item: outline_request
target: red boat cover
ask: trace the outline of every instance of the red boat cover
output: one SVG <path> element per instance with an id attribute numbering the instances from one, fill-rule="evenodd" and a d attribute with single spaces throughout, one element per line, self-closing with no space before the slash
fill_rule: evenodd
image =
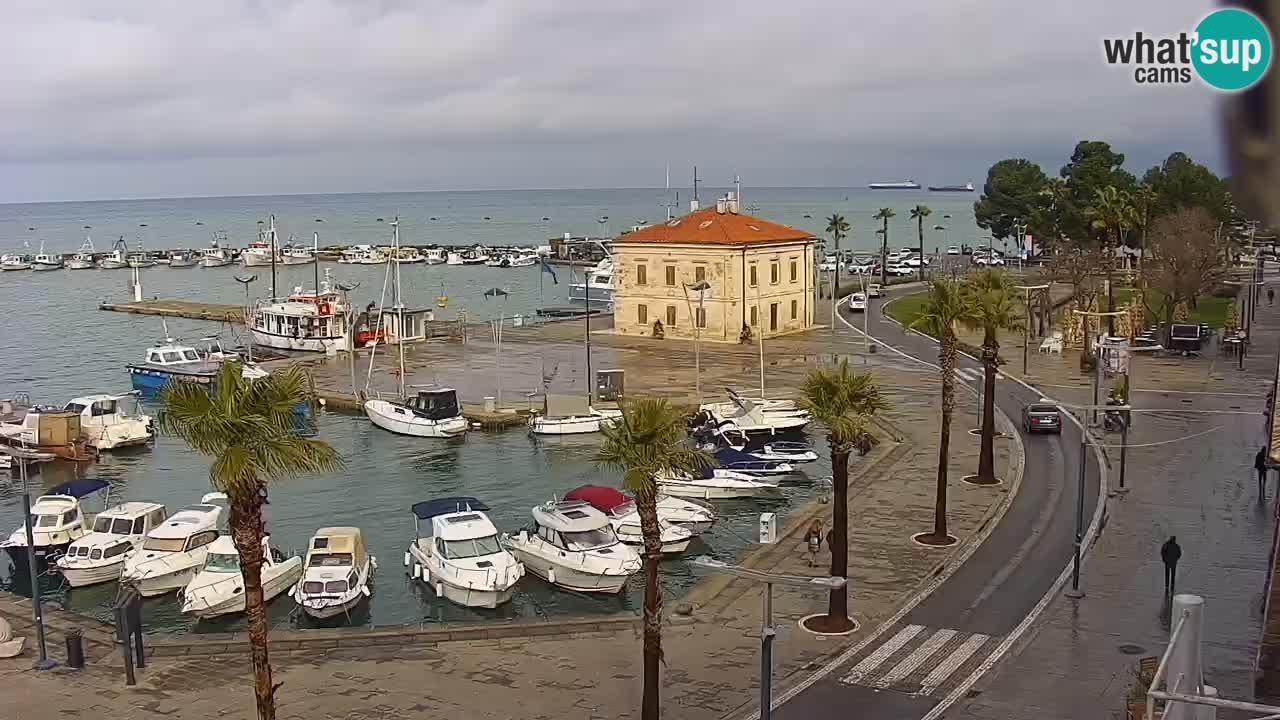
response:
<path id="1" fill-rule="evenodd" d="M 617 489 L 605 486 L 585 485 L 573 490 L 566 494 L 564 499 L 582 501 L 586 502 L 602 512 L 609 513 L 615 508 L 625 503 L 630 502 L 629 498 Z"/>

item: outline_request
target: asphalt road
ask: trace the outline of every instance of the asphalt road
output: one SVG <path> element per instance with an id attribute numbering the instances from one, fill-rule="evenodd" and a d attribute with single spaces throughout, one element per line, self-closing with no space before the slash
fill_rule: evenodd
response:
<path id="1" fill-rule="evenodd" d="M 1024 436 L 1026 458 L 1022 488 L 1004 517 L 983 545 L 931 595 L 857 655 L 777 708 L 772 715 L 780 720 L 847 717 L 914 720 L 928 714 L 948 692 L 984 663 L 1003 639 L 1036 606 L 1072 558 L 1080 458 L 1080 429 L 1067 419 L 1061 435 Z M 872 301 L 869 334 L 915 358 L 937 364 L 938 345 L 927 338 L 907 333 L 881 315 L 879 301 Z M 1014 380 L 1001 377 L 996 384 L 996 404 L 1020 427 L 1021 408 L 1040 397 Z M 1084 521 L 1086 528 L 1094 512 L 1098 494 L 1096 456 L 1087 452 Z M 957 380 L 980 390 L 981 363 L 960 355 Z M 842 314 L 860 329 L 863 319 L 842 309 Z M 972 396 L 959 390 L 958 403 L 973 402 Z M 953 426 L 952 433 L 967 433 L 968 427 Z M 951 484 L 960 483 L 960 476 L 951 476 Z"/>

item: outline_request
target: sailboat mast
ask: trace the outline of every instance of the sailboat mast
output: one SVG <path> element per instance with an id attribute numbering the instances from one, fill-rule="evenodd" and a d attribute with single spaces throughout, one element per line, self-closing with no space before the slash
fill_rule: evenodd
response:
<path id="1" fill-rule="evenodd" d="M 317 297 L 317 302 L 319 302 L 320 291 L 318 249 L 318 232 L 313 232 L 313 264 L 314 276 L 315 294 Z"/>
<path id="2" fill-rule="evenodd" d="M 277 294 L 276 239 L 275 221 L 274 214 L 271 214 L 268 234 L 270 238 L 269 245 L 269 249 L 271 260 L 271 298 L 273 302 L 276 298 Z"/>
<path id="3" fill-rule="evenodd" d="M 402 399 L 406 398 L 404 339 L 405 341 L 403 305 L 401 298 L 400 243 L 398 224 L 398 215 L 392 223 L 393 229 L 393 258 L 395 275 L 393 296 L 397 313 L 397 343 L 399 351 L 399 383 L 400 395 Z"/>

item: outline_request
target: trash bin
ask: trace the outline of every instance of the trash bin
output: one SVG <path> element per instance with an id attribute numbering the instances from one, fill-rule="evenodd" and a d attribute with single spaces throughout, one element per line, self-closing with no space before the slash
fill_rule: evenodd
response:
<path id="1" fill-rule="evenodd" d="M 85 663 L 84 660 L 82 633 L 79 628 L 72 628 L 66 633 L 65 640 L 67 655 L 66 665 L 70 668 L 77 669 L 83 669 Z"/>

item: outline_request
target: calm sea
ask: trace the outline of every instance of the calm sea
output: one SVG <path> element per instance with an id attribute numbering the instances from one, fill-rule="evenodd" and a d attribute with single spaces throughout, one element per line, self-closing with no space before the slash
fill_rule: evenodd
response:
<path id="1" fill-rule="evenodd" d="M 400 558 L 415 532 L 409 506 L 418 500 L 457 494 L 476 495 L 492 505 L 494 523 L 507 532 L 527 525 L 530 507 L 584 483 L 617 484 L 621 478 L 599 471 L 590 461 L 593 439 L 537 444 L 522 429 L 501 434 L 471 433 L 461 442 L 418 441 L 381 432 L 360 417 L 323 413 L 315 419 L 315 434 L 337 447 L 348 464 L 345 472 L 282 482 L 272 487 L 268 529 L 282 549 L 301 549 L 316 527 L 354 523 L 362 527 L 382 569 L 368 614 L 355 622 L 391 623 L 608 612 L 640 606 L 638 581 L 621 597 L 604 599 L 560 592 L 530 577 L 511 604 L 490 614 L 466 611 L 406 582 Z M 663 190 L 603 190 L 411 193 L 178 199 L 0 205 L 0 252 L 44 247 L 50 252 L 73 253 L 88 234 L 99 249 L 108 249 L 117 236 L 152 249 L 206 246 L 213 231 L 225 230 L 234 246 L 244 246 L 256 236 L 257 222 L 274 213 L 282 236 L 306 240 L 318 231 L 321 245 L 391 242 L 387 221 L 398 215 L 404 244 L 535 245 L 565 234 L 600 236 L 665 217 Z M 0 398 L 26 393 L 36 402 L 62 404 L 75 395 L 126 390 L 130 386 L 124 367 L 163 335 L 159 319 L 98 311 L 98 302 L 128 300 L 128 271 L 0 272 L 0 339 Z M 918 203 L 934 209 L 926 225 L 926 248 L 976 242 L 971 195 L 825 188 L 744 190 L 743 204 L 751 213 L 821 234 L 831 213 L 843 213 L 853 227 L 851 248 L 876 248 L 874 211 L 887 205 L 899 213 L 890 226 L 890 246 L 914 245 L 916 232 L 906 215 Z M 416 265 L 402 269 L 406 304 L 429 307 L 442 289 L 450 298 L 450 310 L 465 309 L 472 318 L 497 317 L 499 306 L 482 296 L 485 289 L 498 286 L 510 292 L 504 313 L 531 313 L 541 304 L 564 304 L 568 268 L 558 268 L 559 285 L 534 268 L 501 269 Z M 159 438 L 153 447 L 108 455 L 85 471 L 112 483 L 114 499 L 154 500 L 173 508 L 192 502 L 209 489 L 208 461 L 168 438 Z M 814 494 L 813 480 L 828 473 L 821 461 L 805 467 L 782 503 L 767 505 L 746 501 L 719 504 L 722 521 L 688 551 L 732 560 L 752 544 L 756 516 L 765 508 L 782 511 Z M 145 295 L 237 304 L 245 300 L 245 288 L 233 280 L 244 268 L 170 269 L 163 266 L 142 271 Z M 75 609 L 105 617 L 116 592 L 113 584 L 71 591 L 46 582 L 43 593 Z M 383 289 L 382 267 L 324 264 L 341 282 L 359 282 L 354 302 L 375 301 Z M 169 597 L 147 603 L 148 629 L 181 632 L 192 627 Z M 16 477 L 0 476 L 0 534 L 20 525 L 21 486 Z M 236 329 L 195 321 L 170 320 L 169 335 L 192 339 L 214 334 L 236 341 Z M 686 560 L 664 562 L 667 597 L 676 598 L 696 581 Z M 30 478 L 35 492 L 70 478 L 70 467 L 56 466 Z M 282 269 L 280 288 L 312 285 L 312 267 Z M 272 606 L 273 622 L 290 624 L 291 602 L 283 597 Z M 248 287 L 253 296 L 268 294 L 269 269 L 254 268 L 259 279 Z M 222 630 L 240 623 L 234 619 L 199 624 L 196 630 Z M 713 198 L 723 190 L 702 189 L 703 198 Z M 1 566 L 0 583 L 13 582 Z"/>

